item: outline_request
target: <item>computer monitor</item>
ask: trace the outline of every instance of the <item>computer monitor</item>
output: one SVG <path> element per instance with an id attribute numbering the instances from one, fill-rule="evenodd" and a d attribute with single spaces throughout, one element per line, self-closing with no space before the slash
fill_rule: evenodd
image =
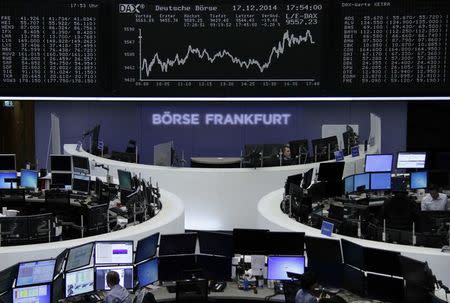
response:
<path id="1" fill-rule="evenodd" d="M 344 179 L 344 193 L 347 194 L 352 193 L 354 190 L 354 176 L 352 175 L 345 178 Z"/>
<path id="2" fill-rule="evenodd" d="M 365 270 L 364 257 L 364 248 L 361 246 L 357 244 L 347 240 L 341 238 L 342 250 L 345 264 L 350 265 L 362 270 Z"/>
<path id="3" fill-rule="evenodd" d="M 252 255 L 265 254 L 266 250 L 266 242 L 268 230 L 258 229 L 233 229 L 233 241 L 234 253 L 246 255 Z"/>
<path id="4" fill-rule="evenodd" d="M 289 144 L 291 152 L 291 156 L 295 158 L 295 157 L 299 156 L 299 151 L 302 157 L 303 156 L 307 156 L 308 154 L 309 149 L 308 146 L 308 140 L 306 139 L 302 139 L 304 140 L 297 140 L 289 141 Z"/>
<path id="5" fill-rule="evenodd" d="M 399 261 L 400 253 L 392 251 L 385 250 L 365 247 L 363 248 L 364 260 L 364 267 L 365 271 L 395 276 L 401 276 L 400 259 Z"/>
<path id="6" fill-rule="evenodd" d="M 334 159 L 334 152 L 338 150 L 339 150 L 338 141 L 337 136 L 333 136 L 329 137 L 312 140 L 312 149 L 313 153 L 317 159 L 317 161 L 324 161 L 332 159 Z"/>
<path id="7" fill-rule="evenodd" d="M 120 266 L 96 267 L 95 272 L 96 277 L 95 282 L 96 282 L 95 286 L 97 291 L 111 290 L 107 284 L 106 277 L 108 272 L 113 271 L 118 272 L 120 280 L 119 283 L 122 287 L 129 289 L 133 289 L 134 285 L 133 280 L 133 265 L 127 266 Z"/>
<path id="8" fill-rule="evenodd" d="M 88 176 L 76 174 L 73 174 L 72 185 L 72 191 L 87 194 L 89 194 L 90 190 L 89 191 L 90 181 L 90 177 Z"/>
<path id="9" fill-rule="evenodd" d="M 56 173 L 52 172 L 51 177 L 51 184 L 54 186 L 63 187 L 72 185 L 72 173 Z"/>
<path id="10" fill-rule="evenodd" d="M 305 269 L 305 261 L 304 256 L 268 256 L 267 261 L 267 278 L 270 280 L 290 280 L 286 272 L 290 272 L 302 275 Z"/>
<path id="11" fill-rule="evenodd" d="M 354 191 L 357 191 L 361 189 L 365 190 L 369 190 L 370 188 L 370 174 L 368 173 L 363 173 L 365 174 L 360 174 L 354 175 Z M 363 187 L 364 185 L 364 189 Z"/>
<path id="12" fill-rule="evenodd" d="M 365 160 L 365 172 L 391 172 L 392 170 L 393 155 L 391 154 L 367 154 Z"/>
<path id="13" fill-rule="evenodd" d="M 410 175 L 410 189 L 426 189 L 428 186 L 428 175 L 426 171 L 422 171 L 418 172 L 411 172 Z"/>
<path id="14" fill-rule="evenodd" d="M 63 270 L 64 264 L 66 260 L 67 255 L 69 250 L 67 249 L 65 249 L 57 256 L 55 260 L 56 260 L 55 267 L 55 271 L 54 275 L 56 276 Z"/>
<path id="15" fill-rule="evenodd" d="M 16 171 L 16 155 L 14 154 L 0 154 L 0 172 Z"/>
<path id="16" fill-rule="evenodd" d="M 136 251 L 134 263 L 138 263 L 150 258 L 151 258 L 156 255 L 160 234 L 159 233 L 155 233 L 155 234 L 149 236 L 138 241 Z"/>
<path id="17" fill-rule="evenodd" d="M 308 189 L 312 182 L 314 169 L 312 168 L 305 172 L 303 176 L 303 181 L 302 185 L 303 189 Z"/>
<path id="18" fill-rule="evenodd" d="M 59 301 L 65 298 L 65 293 L 64 276 L 61 274 L 53 281 L 52 286 L 52 302 L 61 302 Z"/>
<path id="19" fill-rule="evenodd" d="M 94 244 L 95 243 L 88 243 L 83 245 L 71 248 L 69 251 L 65 267 L 65 271 L 68 271 L 90 265 L 92 257 L 92 252 Z"/>
<path id="20" fill-rule="evenodd" d="M 303 232 L 267 232 L 266 249 L 266 254 L 275 255 L 304 255 L 305 235 Z"/>
<path id="21" fill-rule="evenodd" d="M 404 283 L 403 279 L 367 273 L 366 282 L 367 297 L 372 299 L 379 300 L 385 302 L 403 302 L 404 294 Z"/>
<path id="22" fill-rule="evenodd" d="M 204 278 L 209 280 L 220 281 L 231 281 L 231 272 L 232 266 L 231 257 L 214 256 L 204 255 L 197 255 L 197 266 L 201 271 Z"/>
<path id="23" fill-rule="evenodd" d="M 325 163 L 320 163 L 319 169 L 318 180 L 318 181 L 325 182 L 338 182 L 342 180 L 343 171 L 344 171 L 345 162 L 327 162 Z"/>
<path id="24" fill-rule="evenodd" d="M 403 176 L 398 176 L 396 177 L 392 177 L 391 182 L 392 180 L 392 191 L 395 192 L 403 192 L 407 190 L 407 185 L 406 178 Z"/>
<path id="25" fill-rule="evenodd" d="M 136 266 L 137 272 L 137 278 L 139 285 L 140 288 L 144 287 L 157 281 L 158 281 L 158 259 L 154 258 L 140 264 Z"/>
<path id="26" fill-rule="evenodd" d="M 409 283 L 420 286 L 430 291 L 434 289 L 433 279 L 433 275 L 427 263 L 414 259 L 404 256 L 400 255 L 399 259 L 401 271 L 401 276 L 406 280 L 407 284 Z"/>
<path id="27" fill-rule="evenodd" d="M 110 242 L 95 242 L 95 265 L 104 264 L 133 264 L 133 241 L 112 241 Z"/>
<path id="28" fill-rule="evenodd" d="M 213 232 L 199 231 L 198 233 L 200 253 L 205 254 L 217 255 L 230 257 L 233 256 L 233 237 L 231 234 L 218 232 Z"/>
<path id="29" fill-rule="evenodd" d="M 21 172 L 20 182 L 20 186 L 23 188 L 32 189 L 36 189 L 38 184 L 38 172 L 33 170 L 30 170 L 22 169 Z"/>
<path id="30" fill-rule="evenodd" d="M 324 238 L 311 237 L 305 236 L 306 247 L 306 251 L 308 259 L 308 264 L 311 262 L 315 263 L 326 264 L 342 264 L 341 247 L 339 240 Z"/>
<path id="31" fill-rule="evenodd" d="M 160 236 L 160 240 L 159 255 L 161 256 L 166 255 L 189 254 L 195 254 L 195 249 L 197 238 L 197 233 L 185 233 L 183 234 L 165 234 Z"/>
<path id="32" fill-rule="evenodd" d="M 423 169 L 425 168 L 426 158 L 426 152 L 399 152 L 397 156 L 397 161 L 396 168 L 399 169 Z"/>
<path id="33" fill-rule="evenodd" d="M 365 289 L 365 277 L 364 272 L 360 270 L 344 264 L 343 269 L 343 274 L 342 276 L 344 289 L 345 289 L 359 296 L 364 297 Z"/>
<path id="34" fill-rule="evenodd" d="M 65 278 L 65 293 L 66 297 L 71 297 L 75 296 L 89 293 L 94 292 L 94 268 L 90 267 L 92 268 L 81 269 L 74 271 L 66 273 Z"/>
<path id="35" fill-rule="evenodd" d="M 17 177 L 17 173 L 15 172 L 0 172 L 0 189 L 10 189 L 11 187 L 11 183 L 6 181 L 5 179 L 16 179 Z M 17 182 L 12 182 L 12 188 L 17 188 Z"/>
<path id="36" fill-rule="evenodd" d="M 165 256 L 159 257 L 159 262 L 158 273 L 160 281 L 173 281 L 180 280 L 184 278 L 184 272 L 193 270 L 198 269 L 195 258 L 195 255 L 180 255 L 176 256 Z"/>
<path id="37" fill-rule="evenodd" d="M 389 172 L 387 173 L 372 173 L 370 177 L 370 188 L 372 191 L 379 190 L 390 190 L 391 188 L 391 173 Z"/>
<path id="38" fill-rule="evenodd" d="M 51 296 L 52 292 L 51 288 L 51 284 L 43 284 L 45 285 L 40 285 L 24 287 L 14 288 L 13 291 L 13 303 L 28 303 L 32 302 L 45 303 L 51 303 Z"/>
<path id="39" fill-rule="evenodd" d="M 88 157 L 72 156 L 73 168 L 73 172 L 75 173 L 90 174 L 90 166 Z"/>
<path id="40" fill-rule="evenodd" d="M 72 172 L 72 156 L 68 155 L 51 155 L 51 171 L 54 172 Z"/>
<path id="41" fill-rule="evenodd" d="M 429 184 L 433 184 L 440 187 L 445 188 L 447 188 L 449 186 L 450 182 L 450 173 L 447 171 L 429 171 L 428 174 L 428 182 Z"/>
<path id="42" fill-rule="evenodd" d="M 47 260 L 27 262 L 20 263 L 19 266 L 16 283 L 16 286 L 23 286 L 41 284 L 48 283 L 53 280 L 56 260 L 54 259 Z"/>
<path id="43" fill-rule="evenodd" d="M 120 170 L 119 168 L 118 172 L 119 184 L 120 189 L 131 190 L 132 190 L 132 177 L 130 172 L 128 171 Z"/>
<path id="44" fill-rule="evenodd" d="M 289 190 L 290 186 L 291 183 L 296 185 L 299 186 L 300 186 L 301 182 L 303 178 L 303 174 L 296 174 L 294 175 L 288 176 L 285 183 L 285 191 L 286 195 L 289 194 Z"/>

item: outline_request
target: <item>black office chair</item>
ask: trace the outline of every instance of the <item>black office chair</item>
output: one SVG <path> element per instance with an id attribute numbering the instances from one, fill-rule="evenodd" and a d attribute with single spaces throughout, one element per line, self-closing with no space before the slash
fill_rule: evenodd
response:
<path id="1" fill-rule="evenodd" d="M 208 298 L 208 281 L 204 279 L 198 279 L 194 280 L 182 280 L 176 282 L 176 302 L 184 303 L 188 303 L 207 302 Z"/>
<path id="2" fill-rule="evenodd" d="M 293 303 L 295 302 L 295 298 L 297 293 L 301 287 L 301 282 L 299 281 L 291 281 L 287 280 L 282 282 L 283 284 L 283 288 L 284 292 L 285 300 L 286 303 Z"/>
<path id="3" fill-rule="evenodd" d="M 88 208 L 87 213 L 86 235 L 91 236 L 101 234 L 107 232 L 108 216 L 109 203 L 105 204 L 98 205 Z"/>

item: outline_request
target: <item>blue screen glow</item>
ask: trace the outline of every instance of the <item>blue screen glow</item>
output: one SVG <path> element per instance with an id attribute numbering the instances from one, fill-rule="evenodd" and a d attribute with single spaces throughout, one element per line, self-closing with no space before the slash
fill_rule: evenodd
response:
<path id="1" fill-rule="evenodd" d="M 366 155 L 365 170 L 365 172 L 391 172 L 392 168 L 393 155 L 389 154 L 390 155 Z"/>
<path id="2" fill-rule="evenodd" d="M 37 171 L 27 170 L 21 170 L 20 186 L 24 188 L 30 188 L 34 189 L 37 188 L 38 174 L 38 172 Z"/>
<path id="3" fill-rule="evenodd" d="M 370 189 L 373 190 L 387 190 L 391 189 L 391 173 L 373 173 L 372 175 L 371 173 L 370 184 Z"/>
<path id="4" fill-rule="evenodd" d="M 366 186 L 365 187 L 366 190 L 370 189 L 370 174 L 366 173 L 368 174 L 359 174 L 354 176 L 354 191 L 357 191 L 358 187 L 362 186 Z"/>
<path id="5" fill-rule="evenodd" d="M 421 171 L 423 172 L 412 172 L 410 175 L 410 188 L 413 189 L 422 189 L 427 188 L 427 172 L 425 171 Z"/>
<path id="6" fill-rule="evenodd" d="M 17 173 L 15 172 L 0 172 L 0 189 L 9 189 L 10 187 L 11 186 L 9 182 L 7 183 L 6 184 L 5 179 L 13 178 L 17 178 Z M 17 183 L 13 183 L 13 188 L 17 188 Z"/>
<path id="7" fill-rule="evenodd" d="M 13 303 L 31 303 L 29 302 L 38 303 L 51 303 L 51 284 L 45 285 L 33 286 L 17 288 L 13 289 Z"/>
<path id="8" fill-rule="evenodd" d="M 350 193 L 354 191 L 354 176 L 349 176 L 344 179 L 345 189 L 345 194 Z"/>
<path id="9" fill-rule="evenodd" d="M 158 259 L 155 258 L 145 262 L 137 266 L 138 276 L 139 287 L 144 287 L 148 285 L 157 281 L 158 281 Z"/>
<path id="10" fill-rule="evenodd" d="M 287 276 L 287 272 L 291 272 L 299 274 L 304 274 L 305 261 L 304 256 L 269 256 L 267 261 L 268 263 L 268 279 L 273 280 L 287 280 L 291 279 Z"/>

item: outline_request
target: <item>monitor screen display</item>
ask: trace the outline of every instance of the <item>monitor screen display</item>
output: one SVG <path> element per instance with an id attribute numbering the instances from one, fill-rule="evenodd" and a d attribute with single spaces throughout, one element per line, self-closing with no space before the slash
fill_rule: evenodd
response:
<path id="1" fill-rule="evenodd" d="M 198 269 L 196 261 L 195 255 L 178 255 L 174 256 L 165 256 L 159 257 L 158 275 L 159 281 L 174 281 L 184 279 L 184 275 L 185 271 L 189 271 L 193 270 Z"/>
<path id="2" fill-rule="evenodd" d="M 391 172 L 392 170 L 393 155 L 391 154 L 386 154 L 382 155 L 378 154 L 368 154 L 367 156 L 366 154 L 365 165 L 365 172 Z"/>
<path id="3" fill-rule="evenodd" d="M 137 277 L 139 285 L 139 287 L 144 287 L 157 281 L 158 281 L 158 259 L 155 258 L 142 263 L 138 265 L 137 266 Z"/>
<path id="4" fill-rule="evenodd" d="M 68 171 L 72 172 L 72 157 L 67 155 L 51 155 L 51 171 L 62 171 L 66 172 Z"/>
<path id="5" fill-rule="evenodd" d="M 38 173 L 37 171 L 21 169 L 20 185 L 23 189 L 24 188 L 34 189 L 37 188 L 38 178 Z"/>
<path id="6" fill-rule="evenodd" d="M 390 190 L 391 188 L 391 174 L 390 172 L 388 173 L 372 173 L 370 177 L 370 189 L 373 190 Z"/>
<path id="7" fill-rule="evenodd" d="M 400 253 L 386 250 L 370 248 L 364 247 L 364 261 L 365 265 L 364 267 L 366 271 L 377 273 L 397 276 L 401 276 L 400 261 L 399 259 Z"/>
<path id="8" fill-rule="evenodd" d="M 267 278 L 270 280 L 289 280 L 291 279 L 287 276 L 287 272 L 292 272 L 298 274 L 303 274 L 305 267 L 305 261 L 304 256 L 268 256 L 267 263 Z"/>
<path id="9" fill-rule="evenodd" d="M 397 158 L 397 169 L 424 169 L 425 167 L 426 157 L 426 153 L 424 152 L 399 152 Z"/>
<path id="10" fill-rule="evenodd" d="M 131 190 L 132 188 L 132 177 L 130 172 L 122 170 L 118 170 L 119 185 L 121 189 Z"/>
<path id="11" fill-rule="evenodd" d="M 74 191 L 88 194 L 89 193 L 90 177 L 88 176 L 73 174 L 72 187 L 72 191 Z"/>
<path id="12" fill-rule="evenodd" d="M 233 229 L 233 245 L 234 253 L 246 255 L 259 254 L 265 254 L 266 250 L 266 242 L 268 230 L 252 229 Z"/>
<path id="13" fill-rule="evenodd" d="M 309 237 L 305 237 L 306 247 L 306 251 L 308 258 L 308 263 L 310 262 L 324 264 L 338 264 L 342 263 L 341 250 L 341 245 L 339 240 L 323 238 Z"/>
<path id="14" fill-rule="evenodd" d="M 204 278 L 209 280 L 222 281 L 230 281 L 232 273 L 231 272 L 232 265 L 230 257 L 215 256 L 205 255 L 197 255 L 197 268 L 201 269 Z"/>
<path id="15" fill-rule="evenodd" d="M 20 263 L 19 266 L 16 284 L 16 286 L 22 286 L 47 283 L 52 282 L 54 273 L 56 260 L 52 259 L 50 260 L 34 261 L 32 262 Z"/>
<path id="16" fill-rule="evenodd" d="M 318 180 L 324 182 L 337 182 L 342 180 L 342 178 L 345 162 L 328 162 L 326 163 L 320 163 L 319 169 Z"/>
<path id="17" fill-rule="evenodd" d="M 108 272 L 113 271 L 118 272 L 120 280 L 119 284 L 123 287 L 129 289 L 133 289 L 134 286 L 133 281 L 133 266 L 126 266 L 104 267 L 96 267 L 96 291 L 110 290 L 110 288 L 107 284 L 106 277 Z"/>
<path id="18" fill-rule="evenodd" d="M 51 176 L 51 183 L 52 185 L 63 186 L 71 186 L 72 184 L 72 174 L 70 173 L 52 173 Z"/>
<path id="19" fill-rule="evenodd" d="M 428 176 L 426 171 L 423 171 L 419 172 L 411 172 L 410 177 L 410 189 L 426 189 L 428 186 Z"/>
<path id="20" fill-rule="evenodd" d="M 13 291 L 13 303 L 31 303 L 29 302 L 38 303 L 51 303 L 51 284 L 45 284 L 47 285 L 30 286 L 26 287 L 14 288 Z"/>
<path id="21" fill-rule="evenodd" d="M 11 188 L 11 184 L 10 182 L 6 182 L 5 179 L 13 179 L 17 178 L 17 173 L 15 172 L 0 172 L 0 189 L 7 189 Z M 17 188 L 17 184 L 16 182 L 12 182 L 12 188 Z"/>
<path id="22" fill-rule="evenodd" d="M 188 254 L 194 254 L 196 245 L 197 237 L 197 233 L 187 233 L 183 234 L 171 234 L 161 235 L 160 239 L 159 256 L 165 255 Z"/>
<path id="23" fill-rule="evenodd" d="M 76 247 L 71 248 L 69 251 L 66 263 L 66 267 L 65 270 L 68 271 L 78 268 L 90 265 L 92 256 L 93 243 L 89 243 L 84 245 Z"/>
<path id="24" fill-rule="evenodd" d="M 349 176 L 344 179 L 344 193 L 346 194 L 350 193 L 354 191 L 354 176 L 352 175 L 353 176 Z"/>
<path id="25" fill-rule="evenodd" d="M 133 264 L 133 241 L 119 241 L 117 242 L 96 242 L 95 247 L 95 264 Z"/>
<path id="26" fill-rule="evenodd" d="M 73 167 L 73 171 L 75 172 L 88 174 L 90 173 L 90 169 L 89 160 L 87 157 L 73 156 L 72 155 Z"/>
<path id="27" fill-rule="evenodd" d="M 233 256 L 233 238 L 231 234 L 222 233 L 218 232 L 214 232 L 198 231 L 200 253 L 206 254 L 226 256 Z"/>
<path id="28" fill-rule="evenodd" d="M 266 254 L 275 255 L 304 255 L 304 240 L 305 236 L 303 232 L 268 232 L 266 244 L 267 248 Z"/>
<path id="29" fill-rule="evenodd" d="M 0 171 L 16 171 L 16 159 L 15 154 L 0 154 Z"/>
<path id="30" fill-rule="evenodd" d="M 369 190 L 370 188 L 370 174 L 368 173 L 364 173 L 366 174 L 360 174 L 354 175 L 354 191 L 358 191 L 358 187 L 359 188 L 361 189 L 363 185 L 364 187 L 363 191 L 364 190 Z"/>
<path id="31" fill-rule="evenodd" d="M 364 270 L 365 269 L 364 262 L 364 248 L 361 246 L 357 244 L 350 241 L 344 240 L 346 239 L 341 239 L 342 250 L 344 259 L 344 263 L 355 267 L 359 269 Z"/>
<path id="32" fill-rule="evenodd" d="M 66 297 L 76 296 L 79 295 L 89 293 L 94 291 L 94 268 L 86 268 L 88 269 L 83 269 L 71 272 L 66 273 L 65 287 L 65 291 Z"/>
<path id="33" fill-rule="evenodd" d="M 155 234 L 140 240 L 137 243 L 137 245 L 135 257 L 135 263 L 138 263 L 145 260 L 150 258 L 156 255 L 159 239 L 160 234 L 159 233 L 155 233 Z"/>

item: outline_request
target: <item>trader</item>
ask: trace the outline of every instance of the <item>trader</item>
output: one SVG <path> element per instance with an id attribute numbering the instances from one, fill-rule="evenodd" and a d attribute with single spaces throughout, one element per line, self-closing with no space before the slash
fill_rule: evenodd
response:
<path id="1" fill-rule="evenodd" d="M 302 276 L 301 283 L 301 288 L 297 293 L 295 297 L 295 303 L 318 303 L 318 298 L 313 295 L 312 292 L 317 283 L 316 275 L 312 272 L 307 272 Z"/>
<path id="2" fill-rule="evenodd" d="M 130 295 L 127 289 L 126 289 L 119 284 L 120 282 L 120 278 L 118 273 L 114 271 L 111 271 L 107 273 L 106 280 L 107 284 L 110 288 L 110 290 L 106 296 L 104 300 L 105 303 L 132 303 L 132 300 Z"/>
<path id="3" fill-rule="evenodd" d="M 429 193 L 423 197 L 423 198 L 421 202 L 421 210 L 424 211 L 443 211 L 450 210 L 450 206 L 447 199 L 447 195 L 442 193 L 439 193 L 438 188 L 436 185 L 430 185 L 429 188 Z"/>

